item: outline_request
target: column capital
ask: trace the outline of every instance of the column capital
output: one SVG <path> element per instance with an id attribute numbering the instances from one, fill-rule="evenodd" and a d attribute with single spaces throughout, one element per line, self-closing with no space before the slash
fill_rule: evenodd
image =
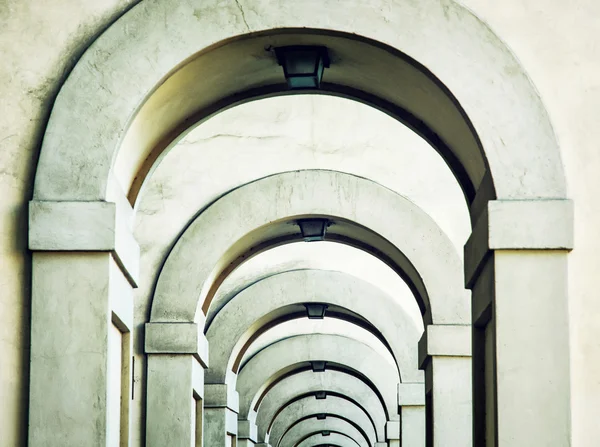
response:
<path id="1" fill-rule="evenodd" d="M 208 368 L 208 341 L 196 323 L 169 323 L 151 322 L 145 324 L 145 352 L 148 354 L 192 354 L 200 363 L 205 369 Z"/>
<path id="2" fill-rule="evenodd" d="M 107 252 L 112 252 L 117 262 L 132 285 L 136 288 L 139 275 L 139 264 L 140 250 L 131 230 L 132 211 L 128 204 L 121 204 L 103 201 L 80 202 L 36 201 L 29 201 L 29 249 L 33 251 L 63 251 L 74 252 L 81 251 L 92 252 L 96 251 Z"/>
<path id="3" fill-rule="evenodd" d="M 471 325 L 428 325 L 425 329 L 424 333 L 419 342 L 419 364 L 420 368 L 424 369 L 425 365 L 431 356 L 456 357 L 471 357 Z"/>
<path id="4" fill-rule="evenodd" d="M 398 407 L 415 406 L 425 406 L 425 383 L 400 383 L 398 386 Z"/>
<path id="5" fill-rule="evenodd" d="M 465 281 L 467 287 L 471 288 L 484 260 L 489 252 L 493 250 L 572 250 L 574 238 L 573 219 L 573 202 L 568 199 L 540 199 L 538 200 L 497 200 L 489 201 L 474 226 L 472 233 L 464 247 Z"/>
<path id="6" fill-rule="evenodd" d="M 228 408 L 235 412 L 236 414 L 239 413 L 239 394 L 236 390 L 231 390 L 229 385 L 225 384 L 204 384 L 204 408 Z M 247 430 L 251 430 L 250 424 Z M 251 424 L 253 422 L 247 421 Z"/>
<path id="7" fill-rule="evenodd" d="M 254 422 L 247 420 L 238 420 L 238 440 L 247 439 L 253 442 L 253 444 L 256 444 L 258 440 L 258 430 L 257 426 Z"/>
<path id="8" fill-rule="evenodd" d="M 390 441 L 391 440 L 400 440 L 400 421 L 387 421 L 386 424 L 385 430 L 386 436 L 386 440 Z"/>

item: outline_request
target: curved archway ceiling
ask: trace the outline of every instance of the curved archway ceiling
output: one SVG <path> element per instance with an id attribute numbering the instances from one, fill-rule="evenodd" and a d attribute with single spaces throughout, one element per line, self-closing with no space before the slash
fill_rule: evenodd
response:
<path id="1" fill-rule="evenodd" d="M 423 139 L 387 115 L 356 102 L 334 97 L 306 95 L 265 99 L 238 106 L 209 119 L 181 139 L 155 166 L 137 203 L 136 235 L 142 246 L 144 256 L 159 262 L 169 244 L 194 215 L 221 195 L 249 181 L 279 172 L 294 169 L 337 169 L 372 179 L 397 192 L 407 196 L 440 222 L 440 226 L 450 234 L 455 245 L 460 248 L 469 233 L 468 213 L 460 187 L 444 162 Z M 412 309 L 415 321 L 422 327 L 421 315 L 405 283 L 387 266 L 372 256 L 351 247 L 326 242 L 313 244 L 293 244 L 273 249 L 258 256 L 234 271 L 220 288 L 218 298 L 226 300 L 228 295 L 257 279 L 276 264 L 285 270 L 285 265 L 330 267 L 362 277 L 371 277 L 371 281 L 401 299 L 406 299 L 406 307 Z M 377 338 L 366 331 L 345 322 L 328 319 L 320 321 L 294 320 L 280 325 L 255 339 L 243 358 L 242 364 L 276 341 L 298 334 L 317 333 L 350 335 L 357 340 L 366 342 L 393 363 L 393 358 Z M 343 106 L 346 120 L 335 120 L 334 113 Z M 426 172 L 425 176 L 398 175 L 398 173 Z M 156 227 L 161 229 L 157 240 Z M 209 157 L 212 163 L 202 163 Z M 395 165 L 394 173 L 388 168 Z"/>
<path id="2" fill-rule="evenodd" d="M 368 178 L 408 198 L 430 215 L 451 239 L 460 253 L 470 231 L 470 220 L 460 187 L 441 157 L 415 133 L 392 118 L 368 106 L 347 99 L 312 95 L 297 95 L 260 100 L 235 107 L 218 114 L 195 128 L 166 153 L 154 167 L 136 204 L 138 227 L 144 227 L 145 221 L 164 212 L 170 217 L 159 224 L 162 232 L 172 240 L 186 223 L 201 209 L 227 192 L 253 180 L 280 172 L 302 169 L 333 169 Z M 157 243 L 156 234 L 151 235 L 146 245 L 144 235 L 136 231 L 139 242 L 144 246 Z"/>
<path id="3" fill-rule="evenodd" d="M 465 121 L 462 112 L 442 88 L 412 60 L 380 46 L 347 35 L 328 33 L 316 30 L 282 30 L 280 34 L 256 34 L 235 40 L 197 55 L 175 71 L 161 84 L 142 107 L 133 121 L 115 161 L 115 172 L 124 189 L 133 197 L 137 196 L 139 185 L 163 150 L 191 126 L 224 108 L 250 99 L 288 92 L 280 68 L 271 52 L 265 49 L 291 44 L 320 45 L 327 46 L 333 63 L 324 76 L 322 89 L 332 94 L 352 97 L 367 102 L 399 118 L 407 112 L 395 106 L 410 108 L 414 129 L 421 125 L 421 134 L 432 141 L 451 146 L 458 152 L 443 150 L 443 155 L 462 184 L 463 191 L 470 201 L 485 172 L 483 157 L 470 156 L 480 152 L 478 142 Z M 423 126 L 421 120 L 427 119 L 436 127 L 431 130 Z M 386 98 L 387 102 L 376 104 L 379 98 Z M 132 147 L 141 148 L 141 152 L 127 149 Z"/>
<path id="4" fill-rule="evenodd" d="M 319 270 L 301 270 L 277 274 L 255 283 L 242 291 L 219 312 L 206 331 L 208 341 L 214 349 L 210 349 L 210 366 L 204 377 L 212 383 L 220 383 L 227 380 L 228 368 L 237 373 L 239 363 L 246 350 L 258 336 L 284 322 L 294 319 L 306 320 L 307 312 L 302 303 L 309 302 L 326 302 L 329 306 L 325 314 L 327 322 L 330 318 L 345 320 L 372 333 L 394 357 L 394 363 L 405 380 L 418 380 L 420 374 L 416 372 L 417 358 L 414 348 L 422 333 L 412 323 L 402 308 L 395 303 L 391 297 L 382 294 L 380 290 L 357 278 L 343 273 Z M 396 316 L 392 320 L 379 310 L 386 308 Z"/>
<path id="5" fill-rule="evenodd" d="M 144 261 L 142 265 L 149 275 L 158 271 L 167 251 L 180 231 L 197 212 L 229 190 L 263 175 L 295 167 L 329 168 L 346 165 L 348 171 L 374 180 L 406 196 L 429 213 L 452 238 L 458 252 L 469 232 L 468 212 L 457 183 L 440 157 L 419 137 L 395 120 L 372 108 L 346 99 L 309 95 L 272 98 L 245 104 L 228 110 L 206 121 L 196 128 L 161 159 L 150 176 L 137 205 L 135 237 L 140 244 Z M 312 243 L 278 247 L 241 266 L 239 273 L 247 272 L 249 278 L 262 258 L 265 266 L 289 262 L 291 255 L 299 259 L 311 252 L 313 259 L 319 259 L 321 266 L 368 276 L 370 255 L 340 244 Z M 382 263 L 380 271 L 388 270 L 388 279 L 383 281 L 381 275 L 373 279 L 378 285 L 394 295 L 406 285 Z M 139 312 L 147 313 L 151 289 L 142 284 L 136 303 Z M 237 269 L 223 287 L 223 294 L 236 282 Z M 326 128 L 333 122 L 339 131 L 327 136 Z M 343 107 L 345 120 L 335 120 L 333 115 Z M 339 136 L 348 133 L 357 139 L 351 141 Z M 313 135 L 310 141 L 301 140 L 306 133 Z M 415 310 L 416 321 L 422 325 L 420 314 Z M 426 172 L 416 179 L 412 172 Z M 362 130 L 356 131 L 359 122 L 365 126 Z M 394 166 L 394 175 L 389 174 L 389 166 Z M 415 300 L 406 294 L 410 303 Z"/>
<path id="6" fill-rule="evenodd" d="M 157 281 L 152 304 L 151 321 L 195 321 L 197 317 L 203 319 L 219 286 L 228 274 L 250 257 L 275 246 L 303 240 L 296 220 L 308 216 L 329 219 L 326 238 L 358 247 L 375 254 L 401 275 L 412 289 L 426 321 L 462 324 L 470 320 L 468 296 L 464 289 L 461 259 L 449 239 L 429 216 L 407 199 L 370 180 L 335 171 L 308 170 L 282 173 L 257 180 L 233 191 L 216 201 L 191 222 L 175 245 L 164 265 Z M 449 289 L 453 298 L 448 300 Z M 410 253 L 410 261 L 405 253 Z"/>
<path id="7" fill-rule="evenodd" d="M 230 189 L 268 173 L 285 170 L 285 166 L 334 167 L 346 162 L 348 171 L 373 179 L 394 190 L 407 195 L 416 203 L 425 207 L 431 215 L 438 216 L 447 228 L 455 228 L 455 245 L 462 245 L 460 233 L 468 234 L 469 227 L 467 210 L 457 183 L 439 156 L 417 136 L 396 121 L 362 104 L 338 98 L 315 96 L 297 96 L 270 99 L 246 104 L 229 110 L 205 122 L 186 137 L 163 158 L 148 181 L 138 204 L 136 236 L 141 243 L 145 261 L 155 259 L 155 269 L 174 238 L 196 212 Z M 311 257 L 320 268 L 329 267 L 368 279 L 397 296 L 403 294 L 409 308 L 413 308 L 415 320 L 422 326 L 421 315 L 405 283 L 385 264 L 363 251 L 339 244 L 322 242 L 307 244 L 301 243 L 278 247 L 252 259 L 230 275 L 220 290 L 224 295 L 256 277 L 273 265 L 297 262 L 296 266 L 311 266 Z M 246 127 L 231 127 L 229 123 L 241 123 L 259 109 L 267 112 L 263 123 L 273 115 L 289 114 L 285 120 L 274 120 L 272 126 L 265 129 L 265 134 L 299 120 L 313 130 L 317 144 L 290 144 L 302 130 L 292 126 L 286 128 L 279 139 L 250 131 L 263 125 L 254 121 Z M 342 130 L 329 140 L 317 138 L 331 118 L 324 117 L 323 123 L 315 123 L 314 112 L 338 109 L 341 105 L 350 118 L 345 129 L 355 127 L 358 121 L 365 123 L 365 129 L 354 133 L 363 137 L 352 141 L 335 142 Z M 408 175 L 389 176 L 385 168 L 390 164 L 398 166 L 398 171 Z M 437 190 L 451 191 L 452 200 L 438 200 Z M 414 179 L 408 174 L 428 168 L 426 178 Z M 286 149 L 286 157 L 276 156 L 283 145 Z M 230 163 L 233 154 L 244 154 L 234 163 Z M 210 156 L 211 164 L 201 162 Z M 465 211 L 457 214 L 456 209 Z"/>
<path id="8" fill-rule="evenodd" d="M 353 338 L 369 346 L 385 359 L 391 365 L 395 366 L 395 362 L 390 352 L 381 342 L 378 338 L 368 331 L 355 325 L 342 320 L 330 318 L 322 320 L 312 320 L 304 319 L 288 321 L 277 326 L 259 336 L 252 344 L 245 353 L 240 364 L 241 369 L 246 362 L 260 351 L 276 342 L 285 338 L 306 334 L 317 334 L 340 335 Z"/>
<path id="9" fill-rule="evenodd" d="M 217 292 L 207 316 L 207 325 L 211 322 L 215 315 L 235 294 L 256 281 L 265 277 L 284 271 L 304 269 L 317 269 L 343 272 L 360 278 L 374 285 L 391 297 L 397 300 L 411 317 L 417 327 L 422 330 L 423 325 L 422 317 L 411 291 L 403 280 L 387 265 L 375 257 L 363 251 L 347 245 L 324 241 L 315 243 L 299 243 L 280 246 L 259 254 L 244 263 L 227 277 Z"/>
<path id="10" fill-rule="evenodd" d="M 378 398 L 367 384 L 358 378 L 340 371 L 330 369 L 317 375 L 311 371 L 305 371 L 291 376 L 284 381 L 279 382 L 267 393 L 262 402 L 256 421 L 261 435 L 265 434 L 272 428 L 271 424 L 282 409 L 299 399 L 309 397 L 317 402 L 327 403 L 330 395 L 340 397 L 362 408 L 371 421 L 379 439 L 383 439 L 386 417 L 384 408 Z M 315 392 L 326 390 L 327 399 L 315 399 Z"/>
<path id="11" fill-rule="evenodd" d="M 459 187 L 441 158 L 420 138 L 396 121 L 370 107 L 346 99 L 318 96 L 292 96 L 263 100 L 238 106 L 214 117 L 196 128 L 164 157 L 152 173 L 138 202 L 135 236 L 140 244 L 144 258 L 143 267 L 147 272 L 158 271 L 168 248 L 181 230 L 198 211 L 225 192 L 257 177 L 296 166 L 327 168 L 347 164 L 348 170 L 369 178 L 405 195 L 435 218 L 446 232 L 454 235 L 453 243 L 460 248 L 469 232 L 469 218 Z M 265 262 L 283 262 L 293 252 L 320 251 L 321 243 L 283 246 L 271 253 L 282 253 L 280 261 L 272 258 Z M 314 254 L 314 258 L 326 259 L 340 269 L 344 259 L 348 259 L 350 249 L 337 245 L 338 254 L 325 252 Z M 348 120 L 335 120 L 340 130 L 327 139 L 325 128 L 332 120 L 334 112 L 342 107 Z M 355 128 L 357 121 L 366 125 L 361 131 L 351 133 L 362 137 L 341 147 L 337 137 Z M 313 142 L 293 143 L 310 129 L 315 136 Z M 144 314 L 150 302 L 139 298 L 135 303 Z M 364 252 L 358 268 L 364 275 L 365 256 Z M 426 176 L 415 179 L 411 172 L 426 172 Z M 390 175 L 387 166 L 394 166 L 398 175 Z M 140 296 L 148 296 L 150 291 L 142 286 Z M 282 129 L 280 136 L 272 138 L 277 129 Z M 378 286 L 385 284 L 377 278 Z M 209 157 L 212 163 L 202 162 Z M 281 154 L 281 147 L 285 147 L 285 154 Z"/>

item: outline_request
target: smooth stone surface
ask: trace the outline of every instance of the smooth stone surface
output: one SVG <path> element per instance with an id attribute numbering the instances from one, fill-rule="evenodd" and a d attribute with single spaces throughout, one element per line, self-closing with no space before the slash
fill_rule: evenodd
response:
<path id="1" fill-rule="evenodd" d="M 370 415 L 374 422 L 378 441 L 385 441 L 385 426 L 387 419 L 385 409 L 378 397 L 370 387 L 356 377 L 337 371 L 327 371 L 316 374 L 311 371 L 303 372 L 293 375 L 279 382 L 269 389 L 262 401 L 256 419 L 259 432 L 259 440 L 263 440 L 270 424 L 279 408 L 299 396 L 306 396 L 318 391 L 323 391 L 345 396 L 357 403 Z"/>
<path id="2" fill-rule="evenodd" d="M 268 435 L 268 441 L 277 447 L 283 435 L 295 421 L 302 419 L 311 415 L 324 414 L 331 414 L 336 415 L 352 422 L 361 428 L 366 435 L 372 446 L 376 441 L 376 437 L 375 430 L 367 413 L 362 409 L 348 400 L 339 397 L 329 396 L 324 400 L 316 400 L 313 395 L 296 401 L 284 407 L 271 422 L 271 428 Z"/>
<path id="3" fill-rule="evenodd" d="M 349 437 L 360 447 L 369 447 L 368 441 L 361 432 L 348 422 L 338 418 L 332 417 L 328 417 L 324 420 L 318 420 L 315 418 L 307 419 L 294 425 L 283 437 L 279 445 L 281 447 L 293 447 L 302 439 L 308 435 L 317 432 L 329 431 L 342 433 Z"/>
<path id="4" fill-rule="evenodd" d="M 378 250 L 392 250 L 391 256 L 410 278 L 425 309 L 425 319 L 438 324 L 464 324 L 470 322 L 470 303 L 461 281 L 462 262 L 448 239 L 428 216 L 404 198 L 367 180 L 334 171 L 301 171 L 276 175 L 251 183 L 233 191 L 214 203 L 194 220 L 177 242 L 166 261 L 157 284 L 152 306 L 151 321 L 193 321 L 207 304 L 206 298 L 216 278 L 236 259 L 257 243 L 267 241 L 278 233 L 294 231 L 289 224 L 278 226 L 269 223 L 287 221 L 303 215 L 327 215 L 353 222 L 381 236 L 386 242 L 379 241 L 374 234 L 356 236 L 368 239 L 371 244 L 384 244 Z M 335 233 L 335 225 L 328 230 Z"/>
<path id="5" fill-rule="evenodd" d="M 307 362 L 324 360 L 347 368 L 351 371 L 359 372 L 371 382 L 385 403 L 389 419 L 397 419 L 397 408 L 395 396 L 395 391 L 399 382 L 397 371 L 368 346 L 349 338 L 333 335 L 315 334 L 284 339 L 272 345 L 260 352 L 246 364 L 239 374 L 237 382 L 237 389 L 240 394 L 240 418 L 253 420 L 253 413 L 259 399 L 269 386 L 284 378 L 289 372 Z M 268 391 L 272 398 L 278 399 L 273 387 Z M 315 372 L 317 376 L 323 372 Z M 260 405 L 256 411 L 260 412 Z"/>
<path id="6" fill-rule="evenodd" d="M 397 362 L 397 368 L 403 381 L 417 382 L 423 380 L 422 372 L 417 370 L 417 345 L 420 334 L 403 309 L 393 298 L 385 295 L 377 288 L 361 280 L 342 273 L 313 270 L 300 270 L 271 276 L 250 286 L 242 291 L 217 314 L 208 329 L 207 335 L 210 345 L 210 366 L 206 376 L 208 383 L 225 383 L 231 372 L 240 351 L 258 330 L 277 318 L 282 318 L 287 314 L 303 309 L 303 304 L 313 302 L 339 306 L 361 316 L 381 333 L 388 344 Z M 395 319 L 386 318 L 380 311 L 385 308 L 394 313 Z"/>

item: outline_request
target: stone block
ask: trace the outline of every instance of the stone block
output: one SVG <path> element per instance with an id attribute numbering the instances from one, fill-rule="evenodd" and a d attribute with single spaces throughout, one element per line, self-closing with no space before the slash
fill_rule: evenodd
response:
<path id="1" fill-rule="evenodd" d="M 419 343 L 419 364 L 422 368 L 429 356 L 443 356 L 466 357 L 471 357 L 471 326 L 467 325 L 428 325 Z"/>
<path id="2" fill-rule="evenodd" d="M 573 223 L 574 217 L 573 202 L 569 200 L 497 200 L 488 202 L 487 207 L 476 222 L 473 231 L 464 248 L 465 270 L 465 282 L 470 288 L 483 260 L 490 250 L 569 250 L 573 248 L 574 242 L 574 232 Z"/>
<path id="3" fill-rule="evenodd" d="M 398 386 L 398 404 L 400 407 L 405 406 L 420 406 L 425 405 L 425 387 L 424 383 L 400 383 Z"/>
<path id="4" fill-rule="evenodd" d="M 117 205 L 112 202 L 97 201 L 91 202 L 65 202 L 31 201 L 29 205 L 29 248 L 34 251 L 109 251 L 113 252 L 118 263 L 122 268 L 129 281 L 136 286 L 139 274 L 139 246 L 135 240 L 130 229 L 128 213 L 117 212 Z"/>
<path id="5" fill-rule="evenodd" d="M 238 439 L 250 440 L 254 443 L 256 443 L 258 439 L 258 428 L 256 424 L 251 421 L 247 420 L 238 420 Z"/>
<path id="6" fill-rule="evenodd" d="M 204 368 L 208 368 L 208 343 L 205 336 L 199 329 L 198 325 L 194 323 L 147 323 L 145 326 L 145 352 L 148 354 L 193 354 L 200 362 Z"/>
<path id="7" fill-rule="evenodd" d="M 387 421 L 386 426 L 385 433 L 386 431 L 386 440 L 390 441 L 391 440 L 399 440 L 400 438 L 400 421 Z"/>

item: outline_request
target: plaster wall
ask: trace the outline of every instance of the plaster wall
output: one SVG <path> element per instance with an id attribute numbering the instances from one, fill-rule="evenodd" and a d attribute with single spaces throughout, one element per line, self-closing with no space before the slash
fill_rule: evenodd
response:
<path id="1" fill-rule="evenodd" d="M 492 28 L 513 50 L 533 80 L 549 113 L 560 143 L 570 195 L 575 204 L 575 249 L 569 256 L 569 300 L 571 359 L 573 446 L 592 446 L 600 444 L 600 428 L 597 424 L 600 398 L 600 304 L 596 296 L 597 269 L 600 264 L 600 208 L 596 197 L 600 191 L 597 173 L 600 168 L 600 152 L 597 147 L 600 131 L 597 122 L 597 109 L 600 102 L 600 48 L 596 35 L 600 25 L 600 4 L 595 0 L 578 0 L 567 3 L 560 0 L 506 0 L 500 3 L 483 0 L 462 0 L 470 8 Z M 0 3 L 0 52 L 3 60 L 0 69 L 0 282 L 2 289 L 0 296 L 0 399 L 3 403 L 0 425 L 0 446 L 25 445 L 28 371 L 30 277 L 29 256 L 26 249 L 26 212 L 31 193 L 37 155 L 49 111 L 58 88 L 82 51 L 102 29 L 134 2 L 127 0 L 100 0 L 93 2 L 65 0 L 6 0 Z"/>

